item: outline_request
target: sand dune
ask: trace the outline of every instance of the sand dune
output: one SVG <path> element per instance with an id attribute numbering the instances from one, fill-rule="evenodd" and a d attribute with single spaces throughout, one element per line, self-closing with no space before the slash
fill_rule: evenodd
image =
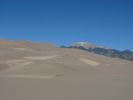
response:
<path id="1" fill-rule="evenodd" d="M 101 63 L 95 61 L 83 58 L 80 58 L 80 62 L 81 61 L 89 65 L 93 66 L 97 66 Z"/>
<path id="2" fill-rule="evenodd" d="M 29 57 L 25 57 L 23 58 L 34 60 L 47 60 L 52 59 L 58 57 L 58 55 L 54 55 L 50 56 L 41 56 Z"/>
<path id="3" fill-rule="evenodd" d="M 7 65 L 9 65 L 9 68 L 1 72 L 9 72 L 15 70 L 19 68 L 20 70 L 20 68 L 28 65 L 33 63 L 34 62 L 23 60 L 8 60 L 10 61 L 6 61 Z"/>
<path id="4" fill-rule="evenodd" d="M 45 76 L 41 75 L 2 75 L 4 76 L 1 75 L 0 77 L 4 77 L 7 78 L 5 77 L 10 78 L 24 78 L 24 79 L 26 78 L 35 79 L 33 78 L 38 79 L 48 79 L 55 78 L 57 76 L 55 75 L 49 75 Z"/>
<path id="5" fill-rule="evenodd" d="M 7 42 L 0 42 L 0 81 L 0 100 L 132 100 L 133 98 L 133 62 L 117 59 L 110 58 L 79 50 L 75 49 L 61 49 L 43 44 L 38 45 L 33 43 L 25 42 L 10 43 L 6 41 Z M 31 49 L 31 51 L 26 51 L 27 47 Z M 18 48 L 20 49 L 13 49 Z"/>

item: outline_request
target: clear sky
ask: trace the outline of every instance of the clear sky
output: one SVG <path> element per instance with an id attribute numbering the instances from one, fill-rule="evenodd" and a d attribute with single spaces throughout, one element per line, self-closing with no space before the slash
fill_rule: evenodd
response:
<path id="1" fill-rule="evenodd" d="M 100 45 L 102 45 L 110 47 L 121 50 L 125 49 L 129 49 L 133 50 L 133 0 L 0 0 L 0 39 L 23 40 L 29 40 L 41 42 L 47 42 L 52 43 L 56 45 L 65 45 L 70 44 L 74 42 L 81 41 L 86 41 L 94 43 Z"/>

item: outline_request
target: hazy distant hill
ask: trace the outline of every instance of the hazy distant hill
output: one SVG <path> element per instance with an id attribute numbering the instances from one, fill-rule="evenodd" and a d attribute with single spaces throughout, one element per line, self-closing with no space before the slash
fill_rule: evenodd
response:
<path id="1" fill-rule="evenodd" d="M 128 60 L 133 61 L 133 52 L 129 50 L 127 50 L 121 51 L 106 47 L 102 46 L 97 46 L 94 44 L 93 44 L 86 42 L 77 42 L 75 43 L 70 46 L 61 46 L 61 48 L 75 48 L 83 50 L 90 52 L 91 52 L 102 55 L 106 56 L 111 57 L 119 58 Z"/>

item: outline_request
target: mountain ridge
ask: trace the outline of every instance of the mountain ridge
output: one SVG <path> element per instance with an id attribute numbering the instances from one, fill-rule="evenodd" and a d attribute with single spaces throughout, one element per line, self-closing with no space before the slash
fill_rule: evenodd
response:
<path id="1" fill-rule="evenodd" d="M 97 54 L 102 55 L 109 57 L 116 58 L 125 59 L 126 60 L 133 61 L 133 51 L 127 49 L 122 51 L 110 48 L 103 46 L 98 46 L 94 44 L 87 42 L 76 42 L 71 45 L 69 46 L 61 46 L 61 48 L 74 48 L 90 52 Z"/>

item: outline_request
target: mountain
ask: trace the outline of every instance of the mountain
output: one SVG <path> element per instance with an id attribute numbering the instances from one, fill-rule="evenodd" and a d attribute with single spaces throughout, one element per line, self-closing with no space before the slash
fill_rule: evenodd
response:
<path id="1" fill-rule="evenodd" d="M 93 44 L 86 42 L 78 42 L 74 43 L 72 45 L 68 46 L 61 46 L 61 48 L 75 48 L 83 50 L 94 53 L 106 56 L 110 57 L 119 58 L 127 60 L 133 61 L 133 52 L 129 50 L 127 50 L 121 51 L 117 50 L 102 46 L 97 46 L 94 44 Z"/>

